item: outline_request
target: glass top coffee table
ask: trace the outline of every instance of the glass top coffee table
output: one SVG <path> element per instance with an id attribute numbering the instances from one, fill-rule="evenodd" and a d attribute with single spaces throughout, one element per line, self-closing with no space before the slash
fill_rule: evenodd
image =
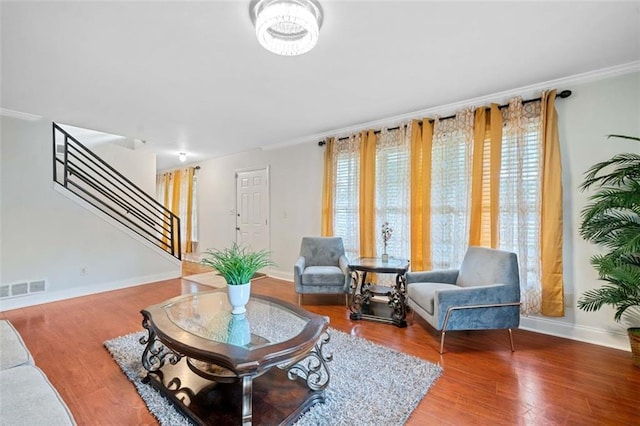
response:
<path id="1" fill-rule="evenodd" d="M 326 363 L 332 359 L 322 353 L 323 346 L 329 341 L 327 317 L 317 315 L 291 304 L 265 296 L 252 296 L 246 307 L 246 314 L 232 315 L 225 289 L 180 296 L 142 310 L 143 326 L 149 333 L 139 342 L 146 345 L 141 360 L 148 373 L 145 379 L 167 397 L 186 415 L 198 424 L 290 424 L 315 403 L 324 401 L 324 389 L 328 386 L 330 378 Z"/>

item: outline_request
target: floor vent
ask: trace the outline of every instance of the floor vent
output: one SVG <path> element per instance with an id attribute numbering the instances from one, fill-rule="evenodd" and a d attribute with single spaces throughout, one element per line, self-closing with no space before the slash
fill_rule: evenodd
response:
<path id="1" fill-rule="evenodd" d="M 34 281 L 28 282 L 23 282 L 5 285 L 0 286 L 0 298 L 6 298 L 19 296 L 23 296 L 36 293 L 41 293 L 45 291 L 47 286 L 45 280 L 38 280 Z"/>

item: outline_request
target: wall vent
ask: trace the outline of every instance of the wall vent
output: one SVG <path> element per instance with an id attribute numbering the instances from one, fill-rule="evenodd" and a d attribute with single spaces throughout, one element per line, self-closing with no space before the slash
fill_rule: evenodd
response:
<path id="1" fill-rule="evenodd" d="M 47 286 L 46 284 L 46 280 L 35 280 L 37 281 L 14 283 L 15 284 L 0 285 L 0 298 L 6 298 L 20 296 L 24 296 L 35 293 L 41 293 L 45 291 Z"/>
<path id="2" fill-rule="evenodd" d="M 45 286 L 46 288 L 45 282 L 44 280 L 40 280 L 38 281 L 34 281 L 29 283 L 29 293 L 40 292 L 46 291 L 45 290 Z"/>
<path id="3" fill-rule="evenodd" d="M 17 296 L 24 295 L 28 294 L 28 284 L 29 283 L 25 282 L 23 283 L 19 283 L 11 285 L 11 295 L 13 296 Z"/>

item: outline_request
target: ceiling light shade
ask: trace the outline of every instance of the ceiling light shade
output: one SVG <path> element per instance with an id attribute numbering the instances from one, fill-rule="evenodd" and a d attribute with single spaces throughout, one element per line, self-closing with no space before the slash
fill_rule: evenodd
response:
<path id="1" fill-rule="evenodd" d="M 317 0 L 252 0 L 250 7 L 250 15 L 255 27 L 257 39 L 264 48 L 276 54 L 287 56 L 299 55 L 307 52 L 315 46 L 318 40 L 323 17 L 322 9 Z"/>

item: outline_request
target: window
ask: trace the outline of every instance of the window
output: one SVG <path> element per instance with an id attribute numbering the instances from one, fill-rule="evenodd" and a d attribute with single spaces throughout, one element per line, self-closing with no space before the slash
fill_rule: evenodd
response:
<path id="1" fill-rule="evenodd" d="M 334 148 L 335 161 L 334 186 L 334 235 L 342 237 L 347 257 L 352 259 L 359 256 L 359 185 L 360 163 L 360 135 L 355 135 L 341 141 L 336 141 Z"/>
<path id="2" fill-rule="evenodd" d="M 504 127 L 502 141 L 502 156 L 500 178 L 500 201 L 499 212 L 500 248 L 518 253 L 521 285 L 528 304 L 533 305 L 535 310 L 539 311 L 541 274 L 540 266 L 541 166 L 541 106 L 539 101 L 523 105 L 521 100 L 516 100 L 503 110 Z"/>
<path id="3" fill-rule="evenodd" d="M 387 245 L 387 255 L 398 257 L 409 258 L 410 252 L 409 234 L 410 208 L 409 198 L 410 166 L 409 156 L 410 150 L 410 139 L 406 126 L 390 131 L 384 130 L 378 135 L 376 145 L 376 192 L 375 196 L 376 236 L 376 254 L 381 255 L 384 251 L 384 245 L 381 235 L 382 224 L 387 221 L 393 230 L 393 234 Z"/>
<path id="4" fill-rule="evenodd" d="M 455 118 L 442 121 L 435 120 L 432 155 L 431 192 L 431 237 L 432 269 L 447 269 L 456 268 L 461 262 L 468 245 L 470 214 L 471 171 L 472 161 L 473 131 L 473 109 L 467 109 L 459 113 Z"/>
<path id="5" fill-rule="evenodd" d="M 499 183 L 491 182 L 491 143 L 488 129 L 482 154 L 482 197 L 480 243 L 484 246 L 491 247 L 491 188 L 499 188 L 498 206 L 498 248 L 514 252 L 518 255 L 523 293 L 523 309 L 527 312 L 540 312 L 541 263 L 540 254 L 541 221 L 542 121 L 540 100 L 525 103 L 519 98 L 514 98 L 507 107 L 499 110 L 503 121 Z M 460 264 L 469 244 L 474 130 L 474 110 L 469 108 L 459 112 L 454 119 L 435 120 L 431 148 L 430 191 L 430 220 L 431 264 L 433 269 L 454 269 Z M 396 130 L 379 132 L 376 142 L 375 213 L 376 237 L 375 250 L 377 257 L 383 253 L 383 243 L 380 234 L 381 224 L 387 220 L 394 232 L 386 251 L 391 256 L 409 257 L 411 250 L 410 224 L 411 218 L 410 167 L 411 139 L 407 125 Z M 334 220 L 334 234 L 343 237 L 349 257 L 359 256 L 359 239 L 360 227 L 359 214 L 360 134 L 335 143 Z"/>

